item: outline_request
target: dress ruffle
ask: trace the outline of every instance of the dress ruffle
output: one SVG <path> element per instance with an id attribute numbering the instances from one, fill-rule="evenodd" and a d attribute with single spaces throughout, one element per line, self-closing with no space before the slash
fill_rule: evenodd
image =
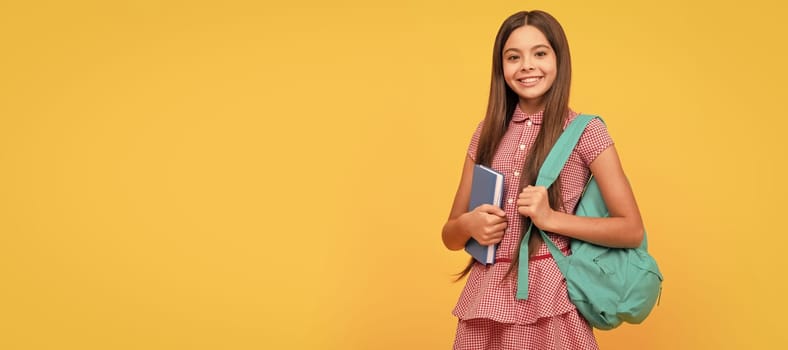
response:
<path id="1" fill-rule="evenodd" d="M 517 284 L 517 273 L 516 269 L 507 275 L 511 264 L 507 262 L 500 262 L 486 266 L 476 262 L 469 275 L 467 283 L 453 312 L 455 316 L 463 320 L 486 318 L 502 323 L 519 324 L 533 324 L 540 318 L 557 316 L 573 310 L 576 308 L 569 299 L 565 280 L 553 259 L 549 258 L 533 260 L 529 261 L 529 299 L 521 300 L 516 298 Z M 566 247 L 567 241 L 565 237 L 550 235 L 560 248 Z M 543 243 L 537 254 L 541 254 L 547 250 Z"/>

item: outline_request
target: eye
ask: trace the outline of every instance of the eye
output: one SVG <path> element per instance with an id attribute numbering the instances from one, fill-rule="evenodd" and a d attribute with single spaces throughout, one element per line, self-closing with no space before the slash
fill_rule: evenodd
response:
<path id="1" fill-rule="evenodd" d="M 509 61 L 515 61 L 519 59 L 520 57 L 516 55 L 511 55 L 506 57 L 506 59 Z"/>
<path id="2" fill-rule="evenodd" d="M 534 54 L 538 57 L 543 57 L 547 55 L 548 54 L 547 51 L 538 51 Z"/>

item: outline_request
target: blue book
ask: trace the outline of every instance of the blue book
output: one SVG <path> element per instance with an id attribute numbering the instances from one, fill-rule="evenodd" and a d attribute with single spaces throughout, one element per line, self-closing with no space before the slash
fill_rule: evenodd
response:
<path id="1" fill-rule="evenodd" d="M 491 204 L 501 208 L 504 191 L 504 175 L 486 166 L 476 164 L 474 168 L 470 201 L 468 210 L 470 211 L 483 204 Z M 490 264 L 494 262 L 497 245 L 483 246 L 471 237 L 466 244 L 465 250 L 478 261 L 483 264 Z"/>

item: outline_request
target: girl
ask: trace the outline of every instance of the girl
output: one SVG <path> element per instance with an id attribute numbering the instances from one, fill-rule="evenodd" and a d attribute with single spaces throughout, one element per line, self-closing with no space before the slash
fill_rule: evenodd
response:
<path id="1" fill-rule="evenodd" d="M 533 186 L 538 170 L 562 131 L 577 114 L 568 107 L 571 73 L 569 48 L 563 29 L 551 15 L 542 11 L 518 12 L 505 20 L 498 32 L 494 46 L 491 86 L 486 116 L 477 128 L 471 140 L 459 185 L 448 220 L 442 230 L 442 240 L 449 250 L 462 250 L 471 236 L 483 245 L 498 244 L 495 263 L 487 266 L 472 261 L 459 277 L 469 277 L 453 313 L 459 319 L 454 349 L 596 349 L 597 345 L 591 328 L 568 299 L 565 281 L 539 234 L 533 234 L 528 244 L 529 262 L 518 262 L 520 242 L 526 228 L 532 223 L 548 232 L 551 240 L 568 255 L 569 237 L 611 247 L 637 247 L 642 240 L 643 226 L 633 193 L 627 181 L 612 141 L 603 123 L 596 119 L 588 125 L 556 183 L 548 189 Z M 505 175 L 505 190 L 503 208 L 484 204 L 468 212 L 474 163 L 488 165 Z M 583 189 L 591 174 L 595 176 L 610 213 L 610 218 L 586 218 L 572 215 Z M 516 267 L 518 263 L 529 263 L 529 298 L 524 300 L 516 299 Z"/>

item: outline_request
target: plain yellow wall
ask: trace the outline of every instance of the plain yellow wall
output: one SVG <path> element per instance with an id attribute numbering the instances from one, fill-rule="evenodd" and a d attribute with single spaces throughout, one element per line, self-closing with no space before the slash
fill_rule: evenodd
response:
<path id="1" fill-rule="evenodd" d="M 568 32 L 574 63 L 572 106 L 578 111 L 603 115 L 618 147 L 647 224 L 651 247 L 666 277 L 660 304 L 644 324 L 597 334 L 603 349 L 780 349 L 788 339 L 785 324 L 785 220 L 786 82 L 785 7 L 774 1 L 549 2 L 359 1 L 256 2 L 122 1 L 3 2 L 0 9 L 0 349 L 447 349 L 452 343 L 456 321 L 450 313 L 462 286 L 450 281 L 467 259 L 464 253 L 445 250 L 439 232 L 448 213 L 469 138 L 485 109 L 493 40 L 499 24 L 516 10 L 542 8 L 556 16 Z"/>

